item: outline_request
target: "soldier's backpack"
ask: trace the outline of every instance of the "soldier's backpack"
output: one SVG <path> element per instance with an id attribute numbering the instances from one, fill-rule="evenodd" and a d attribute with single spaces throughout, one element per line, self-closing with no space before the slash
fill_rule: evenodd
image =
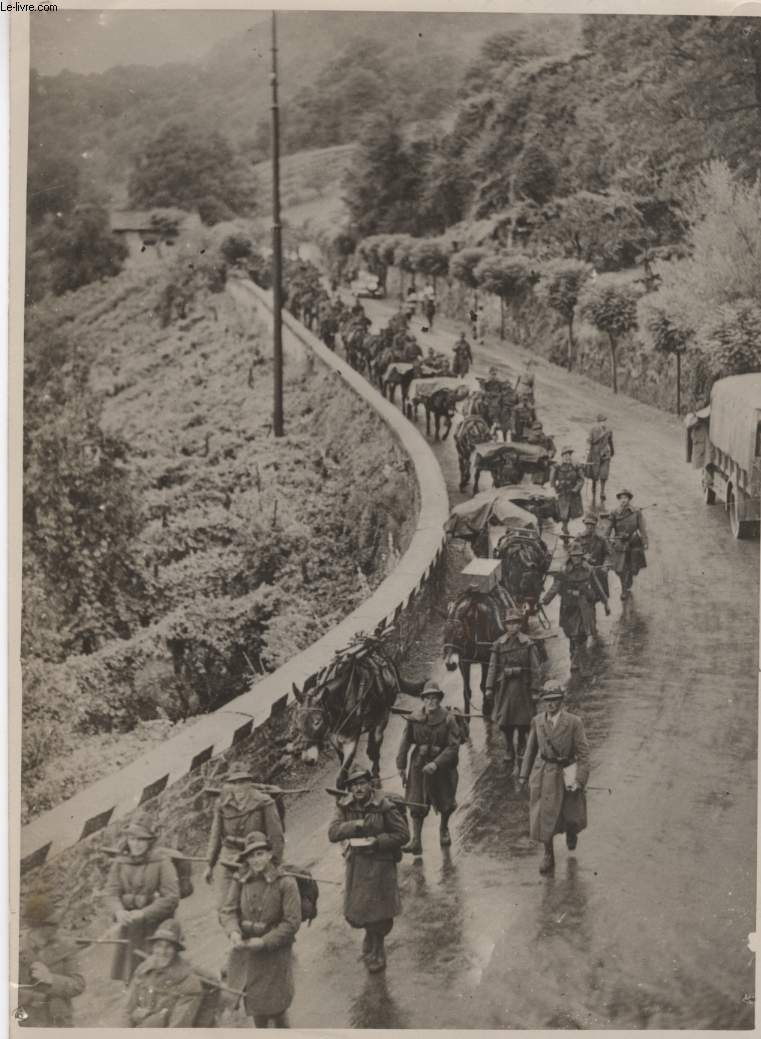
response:
<path id="1" fill-rule="evenodd" d="M 280 868 L 283 874 L 293 876 L 296 881 L 301 901 L 301 920 L 309 925 L 312 920 L 316 918 L 318 911 L 319 887 L 317 882 L 308 870 L 288 863 Z"/>
<path id="2" fill-rule="evenodd" d="M 175 849 L 165 848 L 160 849 L 171 859 L 173 865 L 177 876 L 180 899 L 184 899 L 190 896 L 194 893 L 194 887 L 192 877 L 192 862 L 182 857 L 182 853 Z"/>

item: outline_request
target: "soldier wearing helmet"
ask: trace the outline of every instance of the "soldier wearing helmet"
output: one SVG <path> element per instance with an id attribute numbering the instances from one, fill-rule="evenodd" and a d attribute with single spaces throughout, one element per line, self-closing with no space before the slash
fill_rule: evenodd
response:
<path id="1" fill-rule="evenodd" d="M 596 502 L 597 482 L 600 481 L 600 501 L 603 505 L 606 501 L 605 490 L 607 481 L 609 477 L 610 461 L 614 455 L 613 432 L 608 428 L 606 415 L 602 412 L 597 415 L 597 423 L 591 429 L 588 435 L 588 446 L 587 463 L 592 484 L 592 503 Z"/>
<path id="2" fill-rule="evenodd" d="M 620 505 L 609 515 L 606 533 L 611 545 L 611 564 L 621 583 L 621 600 L 627 599 L 631 593 L 634 577 L 647 566 L 646 553 L 648 546 L 648 535 L 645 520 L 641 509 L 632 508 L 633 492 L 625 487 L 616 496 Z"/>
<path id="3" fill-rule="evenodd" d="M 192 1027 L 201 1005 L 203 994 L 202 984 L 192 967 L 181 955 L 185 948 L 181 926 L 177 920 L 171 919 L 161 924 L 147 940 L 151 955 L 137 968 L 130 985 L 120 1027 L 158 1028 L 163 1027 Z"/>
<path id="4" fill-rule="evenodd" d="M 548 605 L 556 596 L 560 595 L 560 611 L 559 624 L 570 643 L 571 671 L 579 670 L 579 653 L 586 645 L 588 637 L 596 634 L 595 606 L 598 596 L 593 579 L 594 572 L 584 558 L 584 548 L 575 542 L 570 548 L 568 560 L 563 570 L 557 574 L 552 586 L 542 599 L 542 605 Z"/>
<path id="5" fill-rule="evenodd" d="M 485 713 L 493 713 L 493 719 L 505 735 L 507 746 L 506 759 L 509 765 L 515 762 L 516 772 L 524 750 L 534 709 L 533 695 L 538 691 L 541 681 L 541 664 L 537 648 L 529 636 L 523 633 L 524 615 L 516 610 L 508 610 L 505 616 L 505 633 L 492 646 L 484 700 Z"/>

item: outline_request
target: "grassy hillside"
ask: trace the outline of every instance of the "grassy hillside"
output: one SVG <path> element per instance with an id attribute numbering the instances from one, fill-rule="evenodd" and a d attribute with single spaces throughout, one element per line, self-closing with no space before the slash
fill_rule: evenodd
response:
<path id="1" fill-rule="evenodd" d="M 414 524 L 415 489 L 403 454 L 372 413 L 349 394 L 336 396 L 335 381 L 321 369 L 288 372 L 285 399 L 287 437 L 275 441 L 270 432 L 272 385 L 268 337 L 222 293 L 200 288 L 183 316 L 162 327 L 155 309 L 176 273 L 173 268 L 125 274 L 48 304 L 89 373 L 87 390 L 101 403 L 99 438 L 117 437 L 126 446 L 119 470 L 136 506 L 134 522 L 120 549 L 132 559 L 141 584 L 138 617 L 122 612 L 121 637 L 103 631 L 90 653 L 51 653 L 51 640 L 69 638 L 64 611 L 68 589 L 42 565 L 40 551 L 61 533 L 60 500 L 49 502 L 37 489 L 40 482 L 68 487 L 62 452 L 31 451 L 26 460 L 27 500 L 40 502 L 25 534 L 24 777 L 24 818 L 34 815 L 140 751 L 192 715 L 218 707 L 326 632 L 367 596 L 406 545 Z M 65 412 L 31 394 L 27 405 L 51 408 L 57 444 L 65 437 L 77 458 L 76 428 L 64 433 Z M 37 308 L 29 317 L 29 355 L 37 352 L 36 335 L 51 335 Z M 96 520 L 94 545 L 73 561 L 71 582 L 99 548 Z M 105 513 L 99 537 L 109 539 L 118 519 Z M 77 504 L 77 523 L 88 516 L 88 498 Z"/>

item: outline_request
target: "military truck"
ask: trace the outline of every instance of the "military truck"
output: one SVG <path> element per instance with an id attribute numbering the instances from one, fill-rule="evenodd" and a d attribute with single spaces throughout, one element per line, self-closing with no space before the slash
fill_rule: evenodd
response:
<path id="1" fill-rule="evenodd" d="M 761 372 L 723 378 L 714 383 L 708 406 L 686 417 L 687 437 L 687 461 L 702 471 L 703 496 L 706 504 L 723 503 L 728 516 L 731 532 L 736 539 L 759 535 L 759 498 L 761 491 Z"/>

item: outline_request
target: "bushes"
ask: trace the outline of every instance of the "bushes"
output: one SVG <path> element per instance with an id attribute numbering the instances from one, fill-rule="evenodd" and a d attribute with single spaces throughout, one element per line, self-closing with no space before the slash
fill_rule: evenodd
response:
<path id="1" fill-rule="evenodd" d="M 614 392 L 618 393 L 617 364 L 617 348 L 621 337 L 637 328 L 637 293 L 631 286 L 610 280 L 604 275 L 587 283 L 580 299 L 580 311 L 600 333 L 607 335 L 609 341 L 612 387 Z"/>
<path id="2" fill-rule="evenodd" d="M 570 259 L 556 259 L 545 262 L 541 267 L 540 279 L 537 289 L 538 294 L 562 319 L 567 326 L 568 338 L 567 366 L 569 371 L 572 369 L 574 348 L 573 325 L 580 293 L 592 273 L 592 266 L 583 261 Z"/>

